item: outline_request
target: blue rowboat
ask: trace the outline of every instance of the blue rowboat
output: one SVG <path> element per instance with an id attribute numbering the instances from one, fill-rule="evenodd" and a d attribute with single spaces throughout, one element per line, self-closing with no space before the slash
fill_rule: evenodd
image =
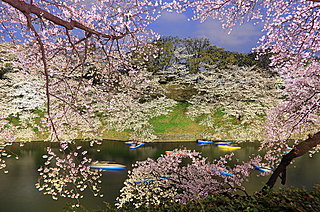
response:
<path id="1" fill-rule="evenodd" d="M 166 179 L 168 178 L 160 178 L 156 179 L 152 179 L 144 180 L 136 181 L 133 183 L 151 183 L 155 181 L 161 181 Z"/>
<path id="2" fill-rule="evenodd" d="M 232 144 L 232 142 L 215 142 L 215 145 L 228 145 Z"/>
<path id="3" fill-rule="evenodd" d="M 197 143 L 202 145 L 203 144 L 211 144 L 214 142 L 212 141 L 207 141 L 201 140 L 197 140 Z"/>
<path id="4" fill-rule="evenodd" d="M 138 142 L 131 141 L 125 142 L 126 145 L 133 145 L 137 143 Z"/>
<path id="5" fill-rule="evenodd" d="M 290 151 L 294 149 L 294 147 L 287 147 L 285 151 L 282 153 L 287 154 L 290 152 Z"/>
<path id="6" fill-rule="evenodd" d="M 220 173 L 225 176 L 232 176 L 233 174 L 227 172 L 221 171 Z"/>
<path id="7" fill-rule="evenodd" d="M 258 166 L 254 165 L 253 167 L 257 170 L 261 172 L 268 173 L 272 172 L 272 168 L 267 166 Z"/>
<path id="8" fill-rule="evenodd" d="M 131 144 L 130 149 L 135 149 L 139 148 L 144 145 L 146 144 L 143 143 L 136 143 L 132 145 Z"/>
<path id="9" fill-rule="evenodd" d="M 98 169 L 109 170 L 121 170 L 126 168 L 126 166 L 120 164 L 114 163 L 107 161 L 95 161 L 97 162 L 93 162 L 90 166 L 90 168 Z"/>
<path id="10" fill-rule="evenodd" d="M 223 171 L 220 171 L 220 174 L 226 176 L 232 176 L 233 174 Z M 209 170 L 214 170 L 214 168 L 213 168 Z"/>

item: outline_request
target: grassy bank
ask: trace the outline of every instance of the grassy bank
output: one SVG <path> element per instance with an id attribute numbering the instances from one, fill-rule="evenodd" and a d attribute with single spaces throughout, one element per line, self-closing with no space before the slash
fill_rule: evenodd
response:
<path id="1" fill-rule="evenodd" d="M 185 137 L 190 135 L 190 139 L 199 139 L 203 138 L 201 134 L 209 133 L 212 135 L 212 139 L 221 140 L 247 140 L 249 139 L 254 140 L 258 140 L 262 138 L 258 137 L 261 135 L 261 127 L 259 126 L 247 124 L 243 124 L 235 118 L 226 115 L 222 109 L 218 109 L 214 110 L 210 116 L 206 115 L 203 115 L 194 119 L 189 118 L 186 113 L 190 104 L 186 102 L 179 102 L 172 110 L 168 115 L 156 117 L 150 120 L 150 122 L 153 127 L 154 131 L 158 136 L 162 140 L 179 140 L 179 134 L 180 136 L 180 140 L 189 140 Z M 207 127 L 201 124 L 202 120 L 210 119 L 210 123 L 213 123 L 211 127 Z M 257 116 L 257 121 L 259 118 Z"/>
<path id="2" fill-rule="evenodd" d="M 239 139 L 243 140 L 248 138 L 248 133 L 253 126 L 243 125 L 237 120 L 226 116 L 222 109 L 217 109 L 210 117 L 212 123 L 214 123 L 212 127 L 210 128 L 200 124 L 204 119 L 209 118 L 205 115 L 192 119 L 188 117 L 186 113 L 190 104 L 186 102 L 178 102 L 178 104 L 172 108 L 172 110 L 169 114 L 156 117 L 151 119 L 149 122 L 158 138 L 156 141 L 189 141 L 203 138 L 202 133 L 210 133 L 213 135 L 213 139 L 220 140 L 235 140 Z M 32 137 L 26 137 L 27 133 L 26 126 L 22 127 L 19 115 L 12 115 L 7 119 L 10 125 L 20 128 L 16 134 L 18 137 L 17 141 L 22 141 L 27 140 L 38 141 L 47 139 L 49 133 L 39 132 L 38 128 L 32 124 L 38 125 L 40 128 L 42 125 L 41 121 L 44 117 L 44 112 L 36 109 L 33 113 L 32 123 L 26 125 L 36 134 Z M 119 140 L 129 140 L 131 130 L 120 131 L 112 130 L 105 130 L 99 139 Z M 256 138 L 254 134 L 250 137 Z M 81 136 L 76 139 L 82 139 Z"/>
<path id="3" fill-rule="evenodd" d="M 199 134 L 205 131 L 207 129 L 203 126 L 199 125 L 199 123 L 190 119 L 186 114 L 187 110 L 187 107 L 191 104 L 184 102 L 179 102 L 168 115 L 164 115 L 156 117 L 150 120 L 150 122 L 153 127 L 155 133 L 162 134 Z"/>

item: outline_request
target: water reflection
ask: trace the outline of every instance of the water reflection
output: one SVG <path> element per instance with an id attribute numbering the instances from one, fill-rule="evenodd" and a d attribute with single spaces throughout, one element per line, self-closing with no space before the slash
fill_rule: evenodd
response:
<path id="1" fill-rule="evenodd" d="M 8 158 L 3 155 L 1 159 L 5 161 L 6 167 L 8 174 L 0 173 L 0 195 L 1 211 L 61 211 L 71 199 L 65 198 L 61 198 L 57 196 L 59 200 L 53 200 L 51 196 L 43 194 L 36 189 L 36 183 L 41 183 L 37 186 L 43 187 L 47 183 L 50 188 L 53 182 L 68 182 L 76 187 L 79 183 L 87 186 L 83 191 L 79 191 L 84 187 L 77 187 L 79 194 L 85 196 L 80 200 L 80 204 L 85 206 L 88 210 L 102 208 L 104 207 L 103 201 L 113 203 L 118 195 L 120 190 L 123 186 L 123 183 L 127 177 L 127 173 L 133 163 L 143 160 L 149 157 L 156 158 L 165 153 L 166 150 L 172 150 L 178 148 L 192 149 L 202 152 L 202 155 L 209 158 L 210 161 L 228 153 L 219 150 L 216 146 L 212 145 L 199 146 L 195 143 L 159 143 L 147 144 L 141 148 L 132 150 L 126 145 L 120 142 L 105 141 L 101 145 L 97 145 L 92 148 L 88 142 L 80 142 L 73 146 L 68 151 L 60 152 L 58 143 L 27 143 L 23 148 L 18 144 L 6 147 L 5 151 L 11 153 L 12 157 Z M 303 157 L 297 159 L 295 164 L 296 168 L 291 166 L 288 171 L 288 185 L 311 187 L 313 184 L 320 183 L 320 170 L 315 168 L 319 166 L 319 156 L 315 154 L 314 158 Z M 125 165 L 129 168 L 122 171 L 109 171 L 97 172 L 87 168 L 91 161 L 95 161 L 100 160 L 114 161 Z M 248 160 L 248 156 L 257 152 L 257 145 L 250 143 L 241 145 L 242 149 L 234 151 L 234 157 L 240 161 Z M 247 191 L 252 192 L 261 189 L 268 177 L 263 177 L 251 176 L 249 181 L 246 185 Z M 42 172 L 47 168 L 47 175 L 54 172 L 56 175 L 52 174 L 49 181 L 44 182 L 43 175 L 39 175 L 38 169 Z M 94 192 L 89 188 L 93 185 L 101 189 Z M 59 185 L 56 185 L 54 191 L 58 192 Z M 60 163 L 68 158 L 70 162 Z M 72 187 L 66 187 L 66 190 L 71 191 Z M 48 154 L 47 147 L 52 152 Z M 105 195 L 99 198 L 100 193 Z M 76 146 L 82 146 L 79 150 Z M 21 158 L 17 161 L 15 157 Z M 86 154 L 81 154 L 86 150 Z M 47 155 L 44 159 L 42 155 Z M 41 191 L 46 191 L 46 187 Z M 57 161 L 60 161 L 57 166 Z"/>

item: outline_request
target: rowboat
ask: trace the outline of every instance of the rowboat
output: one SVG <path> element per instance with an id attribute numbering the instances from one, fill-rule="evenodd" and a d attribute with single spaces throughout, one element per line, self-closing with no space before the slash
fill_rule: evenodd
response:
<path id="1" fill-rule="evenodd" d="M 146 144 L 143 143 L 136 143 L 132 145 L 131 144 L 130 149 L 135 149 L 139 148 L 144 145 Z"/>
<path id="2" fill-rule="evenodd" d="M 166 178 L 162 177 L 164 178 L 153 179 L 149 179 L 145 180 L 136 181 L 133 183 L 151 183 L 155 181 L 161 181 L 166 179 L 168 178 Z"/>
<path id="3" fill-rule="evenodd" d="M 294 149 L 294 147 L 287 147 L 284 153 L 284 154 L 288 154 L 290 151 Z"/>
<path id="4" fill-rule="evenodd" d="M 225 171 L 220 171 L 220 174 L 226 176 L 231 176 L 234 175 Z M 213 168 L 209 170 L 214 170 L 214 168 Z"/>
<path id="5" fill-rule="evenodd" d="M 241 149 L 241 147 L 237 146 L 222 145 L 219 145 L 217 146 L 223 150 L 227 150 L 228 151 Z"/>
<path id="6" fill-rule="evenodd" d="M 215 145 L 228 145 L 232 144 L 232 142 L 215 142 Z"/>
<path id="7" fill-rule="evenodd" d="M 212 141 L 198 140 L 197 139 L 197 143 L 200 144 L 211 144 L 214 142 Z"/>
<path id="8" fill-rule="evenodd" d="M 179 154 L 173 151 L 165 151 L 166 155 L 177 155 Z"/>
<path id="9" fill-rule="evenodd" d="M 258 166 L 254 165 L 253 167 L 257 170 L 261 172 L 269 173 L 272 172 L 272 168 L 268 166 Z"/>
<path id="10" fill-rule="evenodd" d="M 95 161 L 97 162 L 93 162 L 90 166 L 90 168 L 98 169 L 111 170 L 121 170 L 126 168 L 126 166 L 119 164 L 108 161 Z"/>
<path id="11" fill-rule="evenodd" d="M 124 143 L 127 145 L 133 145 L 137 143 L 138 142 L 132 141 L 128 141 Z"/>

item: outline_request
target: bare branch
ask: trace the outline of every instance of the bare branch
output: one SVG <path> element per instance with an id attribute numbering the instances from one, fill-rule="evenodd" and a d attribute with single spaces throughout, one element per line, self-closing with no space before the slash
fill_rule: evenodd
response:
<path id="1" fill-rule="evenodd" d="M 47 108 L 47 110 L 48 118 L 51 124 L 51 126 L 55 134 L 55 136 L 58 141 L 60 140 L 57 133 L 55 126 L 55 125 L 51 116 L 50 104 L 49 83 L 49 70 L 46 57 L 45 48 L 40 36 L 37 32 L 34 26 L 32 25 L 31 18 L 28 13 L 24 13 L 27 19 L 27 22 L 28 26 L 34 34 L 39 45 L 41 53 L 41 59 L 43 63 L 44 71 L 45 75 L 46 87 Z"/>

